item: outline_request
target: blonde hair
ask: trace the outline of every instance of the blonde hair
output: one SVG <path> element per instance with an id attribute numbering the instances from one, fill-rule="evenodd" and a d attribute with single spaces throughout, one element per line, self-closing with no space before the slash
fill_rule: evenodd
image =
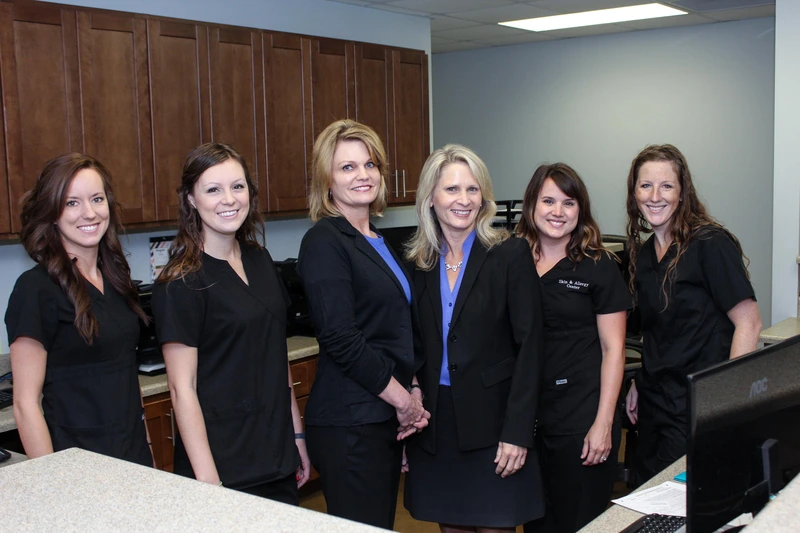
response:
<path id="1" fill-rule="evenodd" d="M 432 153 L 424 164 L 417 189 L 416 210 L 419 226 L 406 247 L 406 258 L 416 264 L 419 269 L 427 271 L 432 269 L 440 255 L 445 251 L 440 224 L 431 205 L 434 193 L 442 172 L 446 166 L 455 163 L 462 163 L 468 166 L 479 185 L 482 196 L 482 201 L 476 221 L 476 234 L 482 245 L 489 249 L 500 243 L 509 236 L 507 231 L 493 228 L 491 224 L 497 210 L 493 194 L 491 179 L 486 165 L 472 150 L 462 145 L 448 144 Z"/>
<path id="2" fill-rule="evenodd" d="M 324 217 L 338 217 L 343 216 L 336 207 L 330 193 L 332 182 L 332 171 L 334 154 L 339 142 L 346 141 L 359 141 L 364 144 L 380 174 L 381 180 L 378 195 L 371 205 L 371 214 L 381 217 L 387 204 L 388 192 L 385 183 L 387 172 L 387 162 L 386 153 L 380 138 L 374 130 L 368 126 L 348 119 L 333 122 L 320 133 L 315 142 L 312 153 L 311 170 L 312 177 L 308 196 L 309 214 L 312 220 L 316 222 Z"/>

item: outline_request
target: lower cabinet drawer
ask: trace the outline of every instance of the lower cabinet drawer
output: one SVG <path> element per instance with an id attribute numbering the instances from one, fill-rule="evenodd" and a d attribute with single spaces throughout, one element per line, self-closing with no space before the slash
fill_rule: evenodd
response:
<path id="1" fill-rule="evenodd" d="M 311 389 L 311 386 L 315 377 L 317 369 L 317 357 L 292 363 L 290 366 L 292 374 L 293 385 L 296 397 L 299 398 L 308 395 Z"/>

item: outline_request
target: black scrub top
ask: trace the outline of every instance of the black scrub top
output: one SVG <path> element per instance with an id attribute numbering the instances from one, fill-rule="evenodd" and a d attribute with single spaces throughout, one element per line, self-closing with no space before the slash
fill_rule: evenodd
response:
<path id="1" fill-rule="evenodd" d="M 629 310 L 632 306 L 632 299 L 616 262 L 603 252 L 597 261 L 586 257 L 576 264 L 566 257 L 541 277 L 545 335 L 542 397 L 539 412 L 538 428 L 544 435 L 568 435 L 588 432 L 595 419 L 600 399 L 602 352 L 597 326 L 597 315 Z"/>
<path id="2" fill-rule="evenodd" d="M 667 309 L 661 287 L 669 264 L 676 254 L 676 246 L 671 246 L 659 263 L 656 253 L 654 235 L 644 243 L 637 257 L 635 283 L 641 315 L 644 348 L 642 369 L 636 376 L 637 389 L 655 393 L 667 399 L 662 406 L 677 415 L 683 415 L 685 410 L 686 381 L 684 376 L 729 359 L 734 327 L 726 313 L 741 302 L 755 297 L 742 257 L 731 237 L 720 228 L 704 227 L 695 232 L 677 266 L 677 275 L 671 290 L 667 281 L 668 301 Z"/>
<path id="3" fill-rule="evenodd" d="M 10 344 L 23 335 L 39 341 L 47 353 L 46 371 L 42 391 L 42 408 L 55 451 L 76 447 L 152 467 L 152 459 L 147 442 L 137 370 L 135 349 L 139 338 L 139 322 L 137 316 L 109 283 L 104 282 L 104 294 L 84 279 L 91 299 L 91 309 L 98 323 L 98 334 L 89 347 L 74 327 L 75 309 L 58 284 L 51 279 L 43 266 L 38 265 L 20 276 L 10 297 L 5 319 Z"/>
<path id="4" fill-rule="evenodd" d="M 249 286 L 238 276 L 227 261 L 216 259 L 204 253 L 200 271 L 168 283 L 158 283 L 153 287 L 152 303 L 159 343 L 174 342 L 197 348 L 197 392 L 205 423 L 210 448 L 222 483 L 230 488 L 244 488 L 287 477 L 301 464 L 295 443 L 291 412 L 291 391 L 288 384 L 288 361 L 286 339 L 286 312 L 288 297 L 267 250 L 241 244 L 242 260 Z M 174 472 L 189 477 L 194 476 L 183 442 L 179 438 L 176 443 Z"/>

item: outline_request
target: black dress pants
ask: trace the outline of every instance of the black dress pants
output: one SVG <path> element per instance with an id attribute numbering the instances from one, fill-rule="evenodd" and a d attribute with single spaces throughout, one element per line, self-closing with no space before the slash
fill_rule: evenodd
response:
<path id="1" fill-rule="evenodd" d="M 665 398 L 662 391 L 656 390 L 639 389 L 637 433 L 638 435 L 635 464 L 635 482 L 638 487 L 686 454 L 688 441 L 688 422 L 684 411 L 671 407 L 681 405 L 682 398 Z"/>
<path id="2" fill-rule="evenodd" d="M 537 437 L 537 444 L 544 483 L 545 501 L 545 516 L 541 519 L 524 524 L 524 533 L 574 533 L 605 511 L 610 500 L 617 473 L 617 460 L 621 431 L 619 421 L 616 419 L 612 431 L 612 448 L 606 461 L 592 466 L 583 466 L 580 458 L 586 434 L 541 436 Z"/>
<path id="3" fill-rule="evenodd" d="M 311 461 L 319 473 L 323 493 L 327 506 L 328 514 L 391 530 L 394 523 L 399 484 L 402 455 L 402 442 L 397 441 L 397 420 L 393 417 L 385 422 L 348 427 L 306 426 L 307 445 Z"/>

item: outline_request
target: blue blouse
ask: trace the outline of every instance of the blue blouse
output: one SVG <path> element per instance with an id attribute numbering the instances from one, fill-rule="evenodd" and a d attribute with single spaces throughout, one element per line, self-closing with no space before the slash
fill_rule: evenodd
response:
<path id="1" fill-rule="evenodd" d="M 448 343 L 447 338 L 449 334 L 449 330 L 452 319 L 454 307 L 458 294 L 462 280 L 464 271 L 467 265 L 472 246 L 475 240 L 476 232 L 473 230 L 467 237 L 462 246 L 463 256 L 462 267 L 458 269 L 458 274 L 456 282 L 451 291 L 445 264 L 446 249 L 439 262 L 440 268 L 440 295 L 442 307 L 442 327 L 443 337 L 442 342 L 443 348 L 442 363 L 439 384 L 441 385 L 450 386 L 450 377 L 448 351 Z"/>
<path id="2" fill-rule="evenodd" d="M 387 247 L 382 236 L 379 235 L 375 238 L 364 235 L 367 241 L 378 253 L 393 273 L 402 287 L 409 304 L 411 303 L 411 292 L 410 285 L 403 271 Z"/>

